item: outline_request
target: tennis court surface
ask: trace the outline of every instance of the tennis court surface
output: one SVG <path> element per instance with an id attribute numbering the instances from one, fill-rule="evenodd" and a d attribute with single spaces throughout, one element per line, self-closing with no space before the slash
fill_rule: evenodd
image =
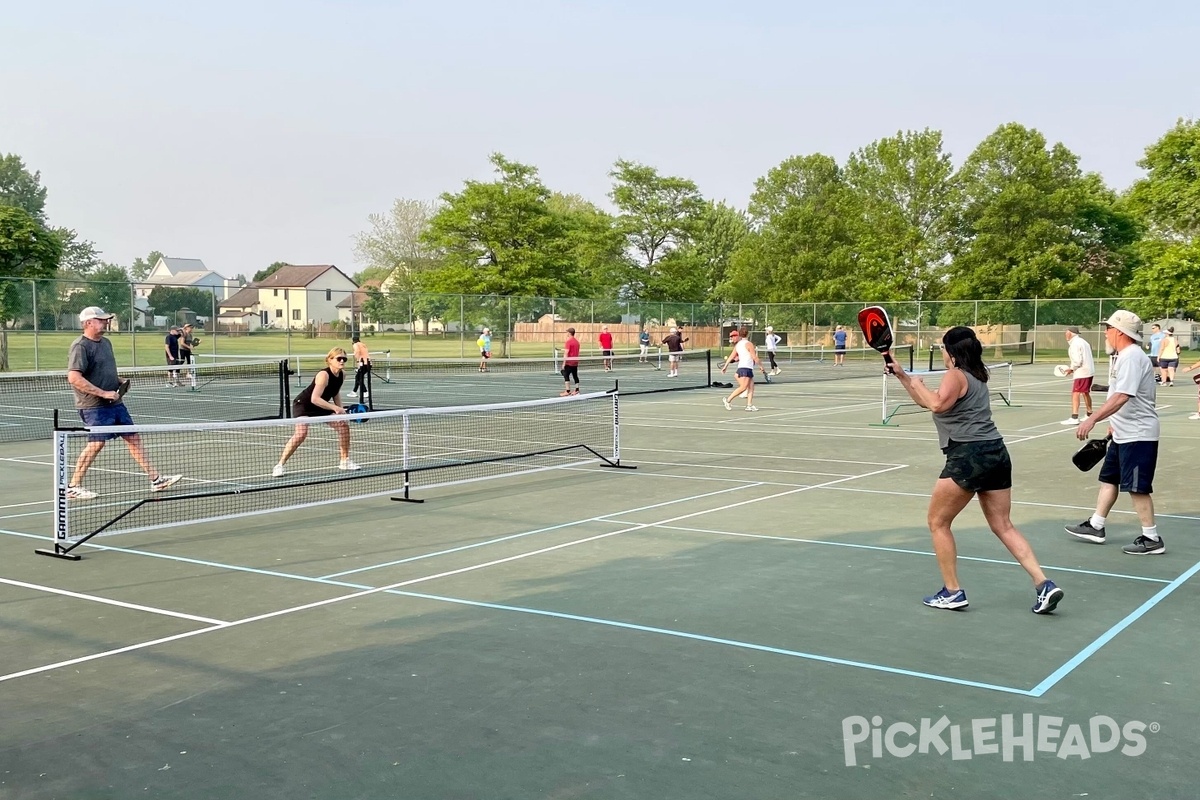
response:
<path id="1" fill-rule="evenodd" d="M 34 555 L 51 544 L 54 444 L 48 440 L 0 443 L 0 710 L 0 798 L 897 798 L 1194 798 L 1200 681 L 1196 671 L 1200 500 L 1192 485 L 1200 427 L 1185 419 L 1195 405 L 1191 389 L 1159 390 L 1163 435 L 1155 497 L 1166 555 L 1134 558 L 1119 551 L 1139 530 L 1126 497 L 1109 518 L 1109 545 L 1074 542 L 1062 529 L 1091 513 L 1096 478 L 1070 466 L 1074 429 L 1059 425 L 1069 409 L 1069 385 L 1041 364 L 1012 370 L 1011 405 L 992 404 L 1016 466 L 1014 520 L 1067 596 L 1055 616 L 1032 615 L 1033 588 L 971 505 L 959 520 L 960 575 L 972 603 L 965 613 L 933 611 L 919 601 L 941 586 L 924 521 L 928 492 L 943 462 L 928 416 L 885 407 L 878 377 L 759 385 L 755 413 L 723 410 L 717 388 L 619 399 L 619 462 L 636 470 L 606 467 L 615 450 L 607 411 L 580 413 L 589 450 L 559 451 L 471 476 L 430 450 L 418 453 L 429 474 L 409 487 L 420 504 L 391 501 L 405 475 L 383 465 L 390 444 L 399 460 L 424 422 L 399 411 L 350 428 L 373 497 L 327 488 L 337 462 L 333 439 L 314 432 L 298 453 L 283 496 L 305 508 L 200 522 L 221 516 L 221 502 L 165 501 L 119 535 L 100 535 L 77 547 L 79 563 Z M 185 480 L 171 492 L 263 485 L 271 462 L 248 435 L 195 433 L 165 435 L 155 457 L 177 457 Z M 571 437 L 572 411 L 473 415 L 454 435 L 475 440 L 480 452 Z M 95 485 L 113 495 L 129 492 L 129 458 L 116 441 L 96 459 Z M 272 431 L 271 454 L 290 421 L 267 421 L 249 431 Z"/>

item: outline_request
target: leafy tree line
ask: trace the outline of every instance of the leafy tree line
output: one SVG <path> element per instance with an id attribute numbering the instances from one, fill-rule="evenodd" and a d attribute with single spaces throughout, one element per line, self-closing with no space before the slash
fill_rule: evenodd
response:
<path id="1" fill-rule="evenodd" d="M 1145 176 L 1121 194 L 1108 187 L 1098 174 L 1082 172 L 1078 157 L 1061 143 L 1050 144 L 1039 131 L 1014 123 L 998 126 L 956 169 L 938 130 L 905 131 L 858 149 L 843 162 L 819 153 L 788 158 L 759 178 L 745 210 L 705 198 L 691 179 L 663 174 L 649 165 L 619 159 L 610 171 L 612 213 L 582 197 L 554 192 L 542 182 L 535 167 L 492 155 L 493 181 L 470 181 L 432 203 L 400 198 L 389 213 L 371 216 L 369 229 L 357 236 L 356 257 L 368 267 L 356 277 L 385 281 L 385 291 L 372 290 L 368 313 L 377 318 L 407 319 L 410 292 L 586 297 L 678 302 L 821 302 L 868 299 L 885 301 L 1139 296 L 1147 298 L 1144 314 L 1200 310 L 1200 120 L 1180 120 L 1144 153 Z M 1009 322 L 1021 322 L 1022 304 L 1012 304 Z M 438 309 L 412 309 L 419 319 L 438 314 Z"/>

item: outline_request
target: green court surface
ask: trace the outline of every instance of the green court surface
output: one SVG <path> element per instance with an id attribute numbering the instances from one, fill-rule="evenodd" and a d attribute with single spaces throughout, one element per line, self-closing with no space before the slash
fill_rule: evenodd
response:
<path id="1" fill-rule="evenodd" d="M 420 506 L 378 498 L 92 539 L 75 563 L 34 555 L 50 534 L 51 444 L 44 440 L 0 446 L 0 798 L 762 798 L 1193 798 L 1197 781 L 1197 644 L 1200 496 L 1191 486 L 1200 431 L 1191 384 L 1158 392 L 1163 432 L 1155 496 L 1166 555 L 1134 558 L 1120 551 L 1140 530 L 1126 497 L 1110 517 L 1105 547 L 1074 541 L 1062 529 L 1091 513 L 1097 479 L 1070 466 L 1075 430 L 1059 424 L 1069 410 L 1069 385 L 1040 364 L 1014 370 L 1013 407 L 993 405 L 1015 465 L 1014 520 L 1067 597 L 1053 616 L 1034 616 L 1032 584 L 969 505 L 956 527 L 968 612 L 934 611 L 920 603 L 941 586 L 924 521 L 929 492 L 943 462 L 928 415 L 901 412 L 883 427 L 880 378 L 758 386 L 757 413 L 723 410 L 718 389 L 627 397 L 620 402 L 621 461 L 636 471 L 588 465 L 431 489 Z"/>

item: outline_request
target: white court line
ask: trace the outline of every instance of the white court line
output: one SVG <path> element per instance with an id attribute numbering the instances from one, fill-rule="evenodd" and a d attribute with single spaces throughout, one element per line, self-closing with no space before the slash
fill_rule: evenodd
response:
<path id="1" fill-rule="evenodd" d="M 17 463 L 51 467 L 53 466 L 53 461 L 45 462 L 33 461 L 25 459 L 12 457 L 5 458 L 0 458 L 0 461 L 13 463 Z"/>
<path id="2" fill-rule="evenodd" d="M 50 500 L 39 500 L 30 502 L 0 505 L 0 509 L 23 507 L 33 505 L 47 504 L 51 502 Z"/>
<path id="3" fill-rule="evenodd" d="M 52 509 L 47 509 L 45 510 L 5 515 L 0 515 L 0 520 L 20 518 L 32 516 L 44 515 L 52 513 Z"/>
<path id="4" fill-rule="evenodd" d="M 721 464 L 698 465 L 693 463 L 638 460 L 637 465 L 652 465 L 685 467 L 697 470 L 711 469 L 725 471 L 746 471 L 760 473 L 782 473 L 796 475 L 807 475 L 831 477 L 853 477 L 852 474 L 842 473 L 820 472 L 766 468 L 762 467 L 740 466 Z M 746 457 L 736 454 L 730 454 L 735 458 L 742 458 Z"/>
<path id="5" fill-rule="evenodd" d="M 143 611 L 155 614 L 214 625 L 226 624 L 224 621 L 148 606 L 110 599 L 94 595 L 84 594 L 42 585 L 28 583 L 11 579 L 0 578 L 0 583 L 41 592 L 53 594 L 139 611 Z"/>
<path id="6" fill-rule="evenodd" d="M 825 458 L 760 454 L 755 454 L 727 451 L 718 452 L 712 451 L 696 451 L 668 448 L 654 448 L 631 446 L 622 444 L 622 451 L 648 452 L 678 454 L 721 456 L 727 456 L 794 461 L 810 461 L 828 464 L 850 464 L 883 467 L 903 466 L 890 462 L 880 462 Z"/>
<path id="7" fill-rule="evenodd" d="M 624 534 L 659 525 L 786 496 L 851 480 L 865 478 L 903 468 L 907 465 L 896 466 L 852 477 L 846 477 L 815 486 L 797 488 L 712 509 L 707 509 L 649 523 L 641 523 L 617 530 L 551 546 L 479 564 L 425 576 L 254 616 L 230 622 L 224 622 L 198 630 L 152 640 L 0 676 L 0 683 L 31 675 L 45 673 L 62 668 L 151 647 L 199 635 L 323 607 L 438 579 L 462 574 Z"/>

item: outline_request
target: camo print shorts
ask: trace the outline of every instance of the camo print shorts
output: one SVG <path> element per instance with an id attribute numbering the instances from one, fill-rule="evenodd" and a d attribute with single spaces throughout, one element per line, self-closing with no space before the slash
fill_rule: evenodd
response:
<path id="1" fill-rule="evenodd" d="M 1006 447 L 1002 439 L 963 443 L 952 441 L 945 450 L 946 464 L 939 478 L 951 478 L 961 488 L 973 492 L 983 492 L 1010 489 L 1012 485 L 1012 464 Z"/>

